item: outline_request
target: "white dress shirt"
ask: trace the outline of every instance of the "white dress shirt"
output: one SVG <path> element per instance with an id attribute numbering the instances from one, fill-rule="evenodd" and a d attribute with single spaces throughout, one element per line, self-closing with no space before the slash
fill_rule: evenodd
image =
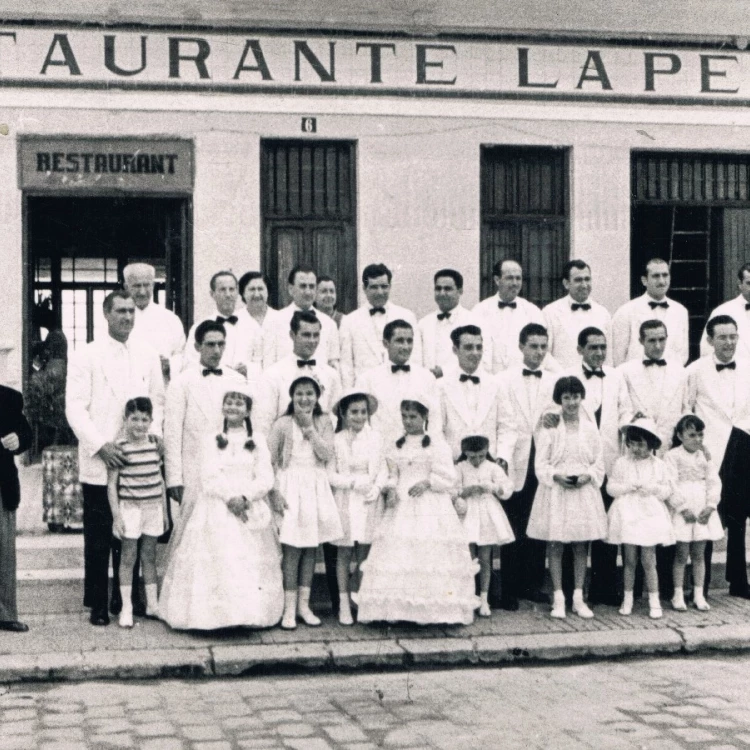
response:
<path id="1" fill-rule="evenodd" d="M 453 351 L 453 343 L 450 337 L 451 332 L 456 328 L 476 323 L 473 314 L 466 308 L 458 304 L 453 310 L 449 311 L 443 319 L 439 321 L 438 316 L 444 314 L 439 310 L 435 310 L 421 319 L 418 324 L 422 347 L 422 363 L 424 367 L 430 370 L 438 366 L 445 372 L 455 364 L 456 357 Z"/>
<path id="2" fill-rule="evenodd" d="M 650 302 L 658 303 L 646 293 L 624 304 L 616 311 L 612 321 L 612 339 L 613 359 L 615 366 L 634 359 L 643 358 L 643 349 L 638 338 L 641 324 L 647 320 L 655 319 L 664 322 L 668 336 L 665 358 L 683 364 L 687 363 L 689 356 L 689 318 L 687 309 L 680 303 L 665 297 L 659 304 L 665 301 L 669 307 L 651 307 Z"/>
<path id="3" fill-rule="evenodd" d="M 140 342 L 151 347 L 162 357 L 170 360 L 170 370 L 172 374 L 177 374 L 182 366 L 181 358 L 185 347 L 186 339 L 184 328 L 181 319 L 173 312 L 151 301 L 144 309 L 136 308 L 133 328 L 129 337 L 130 342 Z"/>
<path id="4" fill-rule="evenodd" d="M 739 338 L 737 350 L 740 356 L 750 357 L 750 309 L 746 309 L 748 304 L 743 296 L 739 296 L 720 305 L 712 311 L 707 320 L 720 315 L 728 315 L 734 319 L 737 324 Z M 706 356 L 713 353 L 713 349 L 708 343 L 705 328 L 701 339 L 700 350 L 701 356 Z"/>
<path id="5" fill-rule="evenodd" d="M 264 341 L 263 365 L 265 369 L 292 353 L 293 345 L 290 336 L 292 318 L 295 312 L 303 312 L 296 304 L 292 303 L 278 312 L 273 317 Z M 333 367 L 337 367 L 340 359 L 340 352 L 339 333 L 336 324 L 331 317 L 311 307 L 308 311 L 315 315 L 321 324 L 320 340 L 317 351 L 317 358 L 325 361 Z"/>
<path id="6" fill-rule="evenodd" d="M 547 305 L 543 310 L 549 337 L 549 352 L 563 368 L 573 368 L 581 362 L 581 355 L 577 352 L 578 338 L 581 331 L 588 327 L 595 327 L 603 331 L 608 342 L 612 342 L 611 316 L 607 309 L 590 298 L 584 303 L 591 306 L 589 310 L 579 309 L 573 310 L 571 306 L 578 303 L 569 295 Z M 612 356 L 608 349 L 606 364 L 611 364 Z"/>

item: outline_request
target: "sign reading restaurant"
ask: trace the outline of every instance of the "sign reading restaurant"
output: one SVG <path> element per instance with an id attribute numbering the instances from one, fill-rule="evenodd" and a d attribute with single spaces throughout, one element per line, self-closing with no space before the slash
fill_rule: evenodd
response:
<path id="1" fill-rule="evenodd" d="M 1 27 L 0 32 L 0 86 L 112 87 L 132 89 L 371 94 L 469 96 L 493 98 L 524 97 L 598 98 L 699 103 L 750 99 L 750 53 L 734 50 L 695 48 L 665 48 L 567 43 L 521 43 L 498 40 L 461 40 L 258 34 L 237 32 L 207 33 L 79 28 Z"/>

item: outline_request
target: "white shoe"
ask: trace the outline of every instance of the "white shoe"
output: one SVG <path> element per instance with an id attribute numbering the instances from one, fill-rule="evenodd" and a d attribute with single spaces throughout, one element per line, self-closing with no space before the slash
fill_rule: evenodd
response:
<path id="1" fill-rule="evenodd" d="M 656 606 L 657 605 L 651 606 L 650 604 L 649 611 L 649 618 L 654 619 L 658 619 L 662 618 L 663 614 L 662 609 L 660 605 Z"/>
<path id="2" fill-rule="evenodd" d="M 632 615 L 633 605 L 632 601 L 629 602 L 623 601 L 618 613 L 624 616 L 628 616 Z"/>
<path id="3" fill-rule="evenodd" d="M 118 625 L 123 628 L 133 628 L 134 624 L 133 615 L 132 609 L 126 612 L 124 608 L 120 614 L 118 620 Z"/>
<path id="4" fill-rule="evenodd" d="M 586 603 L 582 601 L 578 602 L 574 601 L 572 607 L 572 611 L 580 617 L 584 619 L 591 619 L 595 617 L 594 612 L 590 609 Z"/>
<path id="5" fill-rule="evenodd" d="M 706 600 L 702 597 L 694 597 L 694 605 L 697 610 L 702 611 L 710 611 L 711 607 Z"/>
<path id="6" fill-rule="evenodd" d="M 681 591 L 680 593 L 675 593 L 671 601 L 672 608 L 677 611 L 686 611 L 687 607 L 684 599 L 684 595 Z"/>
<path id="7" fill-rule="evenodd" d="M 552 618 L 559 619 L 566 619 L 566 614 L 565 603 L 561 604 L 555 604 L 552 609 L 550 615 Z"/>
<path id="8" fill-rule="evenodd" d="M 481 603 L 479 608 L 478 613 L 480 617 L 491 617 L 491 609 L 488 603 Z"/>
<path id="9" fill-rule="evenodd" d="M 305 607 L 300 607 L 297 614 L 297 618 L 303 621 L 307 625 L 313 627 L 317 627 L 321 625 L 321 621 L 309 608 Z"/>
<path id="10" fill-rule="evenodd" d="M 347 626 L 352 626 L 354 623 L 354 621 L 350 608 L 343 609 L 345 608 L 340 607 L 339 610 L 338 620 L 340 625 Z"/>

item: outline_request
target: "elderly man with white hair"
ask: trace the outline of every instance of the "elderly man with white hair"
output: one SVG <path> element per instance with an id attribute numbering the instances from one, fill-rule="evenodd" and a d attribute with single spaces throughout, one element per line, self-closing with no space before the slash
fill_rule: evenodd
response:
<path id="1" fill-rule="evenodd" d="M 170 378 L 170 371 L 175 374 L 182 368 L 180 359 L 186 343 L 185 331 L 181 320 L 174 312 L 154 302 L 153 297 L 155 278 L 155 267 L 145 263 L 131 263 L 123 269 L 124 288 L 130 292 L 136 304 L 135 320 L 130 339 L 148 345 L 159 354 L 165 381 Z"/>

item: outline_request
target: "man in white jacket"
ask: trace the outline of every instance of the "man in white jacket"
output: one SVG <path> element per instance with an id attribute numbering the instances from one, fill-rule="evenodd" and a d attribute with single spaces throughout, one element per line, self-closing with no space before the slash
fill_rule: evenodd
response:
<path id="1" fill-rule="evenodd" d="M 712 311 L 707 320 L 709 320 L 720 315 L 728 315 L 736 322 L 738 337 L 738 355 L 750 358 L 750 263 L 746 263 L 738 270 L 738 286 L 739 294 L 732 299 L 725 302 Z M 701 356 L 711 355 L 714 351 L 708 341 L 707 331 L 704 329 L 700 347 Z"/>

